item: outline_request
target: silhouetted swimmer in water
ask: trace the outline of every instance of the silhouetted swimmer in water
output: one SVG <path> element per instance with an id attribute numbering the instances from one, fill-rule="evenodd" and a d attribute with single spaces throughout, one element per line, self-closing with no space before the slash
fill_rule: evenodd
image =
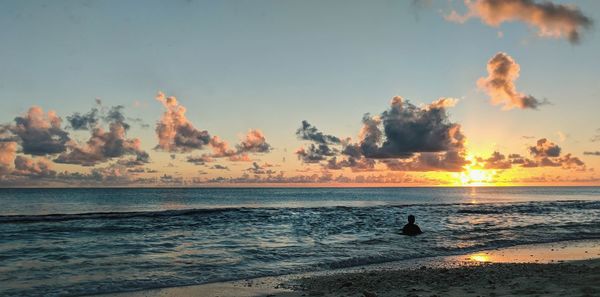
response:
<path id="1" fill-rule="evenodd" d="M 404 226 L 402 230 L 402 234 L 412 236 L 418 235 L 422 233 L 422 232 L 418 225 L 415 224 L 415 216 L 409 214 L 408 219 L 408 223 Z"/>

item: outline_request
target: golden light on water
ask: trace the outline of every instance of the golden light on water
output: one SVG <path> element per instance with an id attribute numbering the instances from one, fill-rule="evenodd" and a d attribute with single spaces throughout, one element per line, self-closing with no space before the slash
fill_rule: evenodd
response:
<path id="1" fill-rule="evenodd" d="M 478 262 L 490 262 L 490 259 L 488 255 L 481 253 L 476 253 L 478 254 L 474 254 L 469 257 L 470 259 L 470 260 Z"/>

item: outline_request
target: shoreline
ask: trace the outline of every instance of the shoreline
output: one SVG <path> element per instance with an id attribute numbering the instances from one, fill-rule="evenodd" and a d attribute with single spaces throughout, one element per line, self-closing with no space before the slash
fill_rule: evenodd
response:
<path id="1" fill-rule="evenodd" d="M 364 296 L 368 297 L 408 295 L 417 296 L 504 296 L 536 294 L 541 295 L 590 296 L 600 294 L 600 243 L 600 239 L 593 239 L 522 245 L 481 251 L 458 255 L 421 258 L 313 272 L 193 285 L 94 295 L 98 297 L 173 297 L 177 296 L 242 297 L 276 296 L 281 297 L 317 296 Z M 565 287 L 557 286 L 556 276 L 572 283 L 584 281 L 577 286 Z M 564 275 L 563 271 L 571 271 L 573 275 Z M 488 282 L 479 284 L 481 280 Z"/>

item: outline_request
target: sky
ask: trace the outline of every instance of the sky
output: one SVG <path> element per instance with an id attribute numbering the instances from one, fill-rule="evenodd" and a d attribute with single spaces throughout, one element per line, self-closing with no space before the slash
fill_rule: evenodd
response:
<path id="1" fill-rule="evenodd" d="M 262 1 L 90 1 L 2 1 L 0 5 L 0 187 L 157 186 L 446 186 L 503 185 L 600 185 L 600 78 L 600 39 L 597 32 L 600 9 L 599 1 L 474 0 L 470 1 Z"/>

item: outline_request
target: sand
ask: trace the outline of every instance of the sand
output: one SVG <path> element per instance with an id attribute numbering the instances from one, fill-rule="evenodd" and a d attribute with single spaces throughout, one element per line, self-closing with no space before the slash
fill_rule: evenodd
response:
<path id="1" fill-rule="evenodd" d="M 590 241 L 575 241 L 514 247 L 448 257 L 439 257 L 389 263 L 322 272 L 245 280 L 185 287 L 167 288 L 105 295 L 103 296 L 164 297 L 168 296 L 247 297 L 269 296 L 278 297 L 321 296 L 363 296 L 367 297 L 384 296 L 600 296 L 600 239 Z"/>

